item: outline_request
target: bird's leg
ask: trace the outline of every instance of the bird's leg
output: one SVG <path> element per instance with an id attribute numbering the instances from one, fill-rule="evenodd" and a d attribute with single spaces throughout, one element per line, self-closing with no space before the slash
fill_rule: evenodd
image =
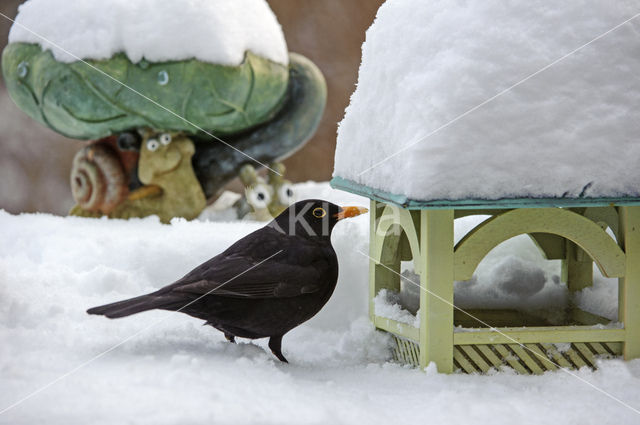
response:
<path id="1" fill-rule="evenodd" d="M 224 334 L 224 335 L 227 340 L 231 343 L 236 343 L 235 338 L 235 336 L 227 333 Z"/>
<path id="2" fill-rule="evenodd" d="M 283 355 L 281 351 L 282 335 L 280 336 L 271 336 L 268 345 L 272 352 L 279 360 L 283 362 L 288 363 L 288 361 Z"/>

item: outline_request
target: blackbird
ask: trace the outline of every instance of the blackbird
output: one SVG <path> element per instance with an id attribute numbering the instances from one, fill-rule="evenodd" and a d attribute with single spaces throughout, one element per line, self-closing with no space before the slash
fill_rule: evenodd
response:
<path id="1" fill-rule="evenodd" d="M 338 261 L 330 239 L 331 233 L 338 220 L 368 212 L 364 207 L 340 207 L 327 201 L 311 199 L 293 204 L 267 225 L 239 240 L 222 253 L 205 262 L 175 282 L 149 294 L 89 309 L 86 313 L 118 318 L 153 309 L 179 311 L 200 319 L 222 332 L 230 342 L 235 342 L 235 337 L 255 339 L 269 337 L 269 348 L 280 361 L 287 362 L 281 351 L 282 337 L 289 331 L 314 316 L 328 301 L 336 286 L 338 274 Z"/>

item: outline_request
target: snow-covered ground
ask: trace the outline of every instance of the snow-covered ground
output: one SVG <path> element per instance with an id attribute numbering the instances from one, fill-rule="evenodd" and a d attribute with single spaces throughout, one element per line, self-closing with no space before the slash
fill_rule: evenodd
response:
<path id="1" fill-rule="evenodd" d="M 0 211 L 0 412 L 44 387 L 46 388 L 0 414 L 0 424 L 240 424 L 413 423 L 446 424 L 487 423 L 640 424 L 640 415 L 593 388 L 591 384 L 639 410 L 640 406 L 640 361 L 603 360 L 598 371 L 582 370 L 575 373 L 581 380 L 559 371 L 539 376 L 519 376 L 507 369 L 489 376 L 441 375 L 430 367 L 425 373 L 390 362 L 389 339 L 374 330 L 366 317 L 368 264 L 360 251 L 367 252 L 368 216 L 343 221 L 334 229 L 333 240 L 341 265 L 338 288 L 327 306 L 315 318 L 286 335 L 282 346 L 291 364 L 278 363 L 265 346 L 266 341 L 239 340 L 237 345 L 227 343 L 219 332 L 186 315 L 155 311 L 113 321 L 84 313 L 88 307 L 144 293 L 171 282 L 262 224 L 251 222 L 174 221 L 171 225 L 162 225 L 154 218 L 124 221 L 87 219 L 36 214 L 12 215 Z M 536 271 L 543 263 L 532 258 L 526 239 L 513 239 L 509 252 L 518 257 L 500 270 L 490 258 L 481 265 L 476 282 L 465 292 L 458 289 L 455 299 L 470 303 L 473 294 L 525 306 L 525 300 L 548 292 L 551 299 L 556 293 L 553 268 Z M 308 183 L 295 186 L 299 199 L 318 197 L 344 204 L 368 205 L 365 199 L 330 189 L 327 184 Z M 487 282 L 496 269 L 511 275 L 523 269 L 537 293 L 504 283 L 490 295 Z M 616 296 L 604 279 L 589 293 L 580 294 L 593 311 L 607 312 Z M 458 225 L 457 236 L 472 225 L 471 221 Z M 524 261 L 527 267 L 514 267 Z"/>

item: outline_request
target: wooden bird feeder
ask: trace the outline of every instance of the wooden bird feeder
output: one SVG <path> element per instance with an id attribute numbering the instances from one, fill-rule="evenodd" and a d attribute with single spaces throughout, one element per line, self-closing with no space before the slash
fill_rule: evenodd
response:
<path id="1" fill-rule="evenodd" d="M 640 199 L 629 198 L 507 199 L 494 200 L 421 201 L 379 192 L 336 176 L 331 183 L 334 187 L 371 198 L 369 293 L 371 320 L 378 329 L 392 334 L 395 343 L 394 356 L 399 361 L 424 368 L 433 361 L 440 372 L 485 372 L 494 367 L 509 366 L 521 373 L 541 373 L 561 367 L 573 368 L 594 367 L 598 356 L 622 356 L 625 360 L 640 357 Z M 579 291 L 592 284 L 594 262 L 604 276 L 619 279 L 619 320 L 623 327 L 613 325 L 609 320 L 574 307 L 570 309 L 567 323 L 560 326 L 545 326 L 543 321 L 509 310 L 470 310 L 471 317 L 453 307 L 454 281 L 470 280 L 481 259 L 500 243 L 520 234 L 528 234 L 546 258 L 563 260 L 562 276 L 570 291 Z M 402 261 L 413 261 L 415 271 L 420 277 L 420 310 L 419 327 L 375 315 L 373 300 L 381 289 L 400 291 L 401 282 L 400 269 Z M 491 216 L 466 234 L 459 242 L 454 244 L 454 220 L 468 215 L 487 215 Z"/>
<path id="2" fill-rule="evenodd" d="M 370 317 L 377 328 L 394 336 L 396 360 L 424 368 L 433 361 L 440 372 L 486 372 L 493 368 L 510 367 L 523 375 L 561 368 L 596 367 L 598 357 L 640 358 L 640 175 L 637 171 L 640 89 L 637 29 L 607 15 L 610 5 L 593 0 L 588 8 L 565 3 L 551 9 L 546 5 L 449 1 L 427 6 L 419 2 L 385 2 L 367 33 L 357 85 L 338 130 L 333 187 L 370 198 Z M 521 310 L 489 308 L 489 302 L 474 305 L 481 308 L 463 311 L 454 303 L 454 282 L 470 281 L 482 259 L 499 244 L 519 235 L 528 235 L 547 260 L 562 260 L 561 280 L 569 293 L 566 301 L 545 296 L 519 304 Z M 618 278 L 618 318 L 614 321 L 583 310 L 592 291 L 576 294 L 593 284 L 594 266 L 607 278 Z M 473 215 L 489 216 L 464 235 L 454 234 L 454 220 Z M 419 314 L 412 317 L 395 303 L 381 302 L 388 295 L 412 313 L 418 307 L 407 291 L 409 280 L 419 282 Z M 503 289 L 501 268 L 493 268 L 495 295 Z M 594 38 L 602 28 L 619 28 L 586 45 L 578 40 Z M 534 280 L 515 281 L 523 291 L 533 290 Z M 532 310 L 534 301 L 546 303 L 543 315 Z M 516 298 L 496 297 L 497 305 L 503 306 Z M 416 277 L 409 274 L 405 262 L 412 262 Z M 621 5 L 620 17 L 632 12 Z M 558 22 L 562 22 L 563 37 L 558 37 Z M 526 270 L 517 270 L 513 276 L 526 276 Z"/>

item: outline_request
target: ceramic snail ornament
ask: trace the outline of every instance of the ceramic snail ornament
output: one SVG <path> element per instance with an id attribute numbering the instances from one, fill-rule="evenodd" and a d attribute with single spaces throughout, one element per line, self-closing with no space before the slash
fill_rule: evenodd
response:
<path id="1" fill-rule="evenodd" d="M 121 136 L 116 144 L 117 153 L 108 140 L 92 143 L 76 154 L 71 171 L 71 185 L 73 194 L 78 203 L 71 211 L 72 215 L 92 217 L 103 215 L 120 218 L 141 217 L 153 214 L 157 214 L 162 222 L 168 222 L 174 217 L 195 218 L 206 205 L 206 199 L 191 165 L 191 160 L 195 150 L 193 142 L 181 133 L 173 132 L 156 132 L 148 129 L 140 130 L 140 142 L 131 141 L 132 147 L 127 148 Z M 115 158 L 125 150 L 140 150 L 136 170 L 126 169 Z"/>
<path id="2" fill-rule="evenodd" d="M 277 216 L 288 207 L 295 202 L 295 196 L 291 182 L 283 177 L 287 168 L 281 163 L 274 163 L 269 166 L 269 170 L 266 179 L 259 175 L 255 169 L 251 164 L 247 164 L 242 167 L 240 171 L 239 177 L 245 188 L 244 197 L 238 200 L 234 206 L 239 218 L 251 219 L 261 221 L 267 221 Z"/>
<path id="3" fill-rule="evenodd" d="M 289 53 L 288 64 L 278 63 L 247 50 L 241 63 L 233 66 L 194 59 L 154 62 L 143 59 L 134 64 L 125 53 L 116 53 L 106 59 L 89 59 L 66 62 L 56 60 L 52 52 L 35 43 L 13 42 L 6 46 L 2 55 L 2 71 L 10 96 L 16 104 L 33 119 L 67 137 L 94 141 L 80 151 L 74 160 L 71 176 L 72 193 L 77 204 L 70 213 L 84 216 L 135 217 L 157 214 L 164 223 L 176 216 L 194 218 L 248 162 L 256 167 L 283 159 L 295 152 L 313 135 L 319 123 L 326 101 L 326 86 L 322 74 L 313 63 L 301 55 Z"/>

